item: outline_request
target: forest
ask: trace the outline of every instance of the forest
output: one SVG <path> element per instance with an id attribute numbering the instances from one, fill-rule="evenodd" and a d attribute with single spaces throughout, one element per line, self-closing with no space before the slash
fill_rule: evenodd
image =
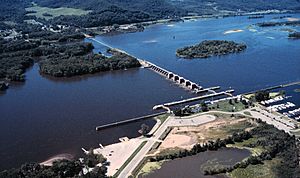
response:
<path id="1" fill-rule="evenodd" d="M 41 165 L 37 163 L 26 163 L 18 168 L 14 168 L 9 170 L 7 170 L 0 172 L 0 178 L 39 178 L 56 178 L 54 177 L 61 178 L 73 177 L 80 178 L 106 178 L 107 167 L 107 160 L 101 155 L 96 155 L 89 151 L 89 153 L 84 156 L 83 161 L 77 160 L 63 160 L 55 161 L 52 166 L 47 166 Z M 88 169 L 88 168 L 93 170 L 83 175 L 83 169 Z M 95 166 L 101 162 L 102 166 Z"/>
<path id="2" fill-rule="evenodd" d="M 85 10 L 92 10 L 92 12 L 86 15 L 78 16 L 62 16 L 52 19 L 51 22 L 41 19 L 37 20 L 45 24 L 62 24 L 75 25 L 81 27 L 92 27 L 102 25 L 122 24 L 160 19 L 164 18 L 184 16 L 191 14 L 204 15 L 222 14 L 225 11 L 233 13 L 248 12 L 274 9 L 281 10 L 289 10 L 294 12 L 300 10 L 300 2 L 297 0 L 281 0 L 277 1 L 267 0 L 242 1 L 238 0 L 223 1 L 219 0 L 215 0 L 207 2 L 206 0 L 187 0 L 183 1 L 175 0 L 171 1 L 167 0 L 116 0 L 112 1 L 108 0 L 46 0 L 2 0 L 0 8 L 0 29 L 12 28 L 12 27 L 20 25 L 25 19 L 36 19 L 34 16 L 26 16 L 25 8 L 31 7 L 33 2 L 40 6 L 55 8 L 62 7 L 77 8 Z"/>
<path id="3" fill-rule="evenodd" d="M 46 31 L 32 29 L 26 36 L 25 38 L 10 40 L 5 40 L 2 38 L 0 38 L 0 81 L 25 81 L 25 77 L 24 73 L 29 67 L 33 65 L 34 61 L 42 60 L 44 56 L 56 54 L 63 51 L 69 54 L 76 54 L 85 53 L 81 50 L 86 50 L 84 44 L 81 44 L 81 42 L 76 43 L 76 45 L 62 45 L 63 42 L 68 41 L 76 41 L 81 40 L 85 37 L 83 35 L 76 33 L 71 33 L 68 31 L 61 33 L 57 33 Z M 57 50 L 58 46 L 61 46 L 60 50 Z M 88 48 L 92 48 L 90 44 Z"/>
<path id="4" fill-rule="evenodd" d="M 22 32 L 23 37 L 9 40 L 4 40 L 4 38 L 0 38 L 0 74 L 1 90 L 7 89 L 7 84 L 12 81 L 24 82 L 26 80 L 25 71 L 36 62 L 39 64 L 41 73 L 57 77 L 68 77 L 76 75 L 91 74 L 102 71 L 125 69 L 133 67 L 140 67 L 140 64 L 137 59 L 131 57 L 121 53 L 116 53 L 111 57 L 106 57 L 99 54 L 94 54 L 92 50 L 95 47 L 90 43 L 86 43 L 82 41 L 85 37 L 81 32 L 76 32 L 76 30 L 72 28 L 65 29 L 60 32 L 52 32 L 47 30 L 43 30 L 34 26 L 31 28 L 27 27 Z"/>
<path id="5" fill-rule="evenodd" d="M 189 46 L 181 48 L 176 51 L 176 54 L 178 57 L 190 59 L 197 58 L 206 58 L 214 56 L 219 56 L 231 53 L 237 53 L 242 51 L 246 49 L 246 45 L 242 43 L 237 43 L 232 41 L 220 40 L 205 40 L 200 43 L 193 46 Z"/>
<path id="6" fill-rule="evenodd" d="M 55 55 L 56 54 L 50 55 L 44 60 L 40 62 L 40 72 L 44 74 L 50 75 L 56 77 L 69 77 L 77 75 L 89 74 L 93 74 L 99 72 L 113 70 L 127 69 L 128 68 L 139 67 L 141 66 L 137 59 L 122 53 L 110 57 L 106 57 L 99 54 L 90 54 L 79 56 L 74 56 L 67 54 L 63 56 L 59 54 Z"/>

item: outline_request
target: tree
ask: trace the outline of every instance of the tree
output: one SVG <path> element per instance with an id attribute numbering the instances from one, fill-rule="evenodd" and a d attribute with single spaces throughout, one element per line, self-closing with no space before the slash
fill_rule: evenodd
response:
<path id="1" fill-rule="evenodd" d="M 94 154 L 92 147 L 88 152 L 84 158 L 84 161 L 85 165 L 86 165 L 91 168 L 94 168 L 97 164 L 102 163 L 102 164 L 106 163 L 106 159 L 102 156 L 104 155 Z"/>
<path id="2" fill-rule="evenodd" d="M 138 132 L 143 135 L 146 135 L 149 131 L 149 126 L 145 124 L 143 124 L 142 123 L 141 128 Z"/>
<path id="3" fill-rule="evenodd" d="M 229 104 L 232 105 L 233 105 L 232 99 L 229 99 Z"/>
<path id="4" fill-rule="evenodd" d="M 101 167 L 95 166 L 97 167 L 93 168 L 94 169 L 81 177 L 84 178 L 103 178 L 108 177 L 105 175 L 107 171 L 107 168 L 105 167 Z"/>
<path id="5" fill-rule="evenodd" d="M 201 103 L 201 108 L 203 112 L 204 112 L 208 111 L 208 107 L 206 103 L 204 102 Z"/>
<path id="6" fill-rule="evenodd" d="M 238 98 L 237 97 L 234 99 L 235 103 L 238 103 Z"/>
<path id="7" fill-rule="evenodd" d="M 259 91 L 255 93 L 255 100 L 258 102 L 264 101 L 269 99 L 269 92 L 268 92 L 264 90 L 265 91 Z"/>

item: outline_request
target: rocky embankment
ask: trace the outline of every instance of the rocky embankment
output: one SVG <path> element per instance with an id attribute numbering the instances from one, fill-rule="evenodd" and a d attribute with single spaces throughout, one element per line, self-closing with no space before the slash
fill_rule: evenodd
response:
<path id="1" fill-rule="evenodd" d="M 176 54 L 178 57 L 190 59 L 197 58 L 206 58 L 214 56 L 218 56 L 225 55 L 231 53 L 237 53 L 242 51 L 246 49 L 247 47 L 245 44 L 241 43 L 237 43 L 232 41 L 220 40 L 206 40 L 194 46 L 188 46 L 183 48 L 177 49 Z"/>

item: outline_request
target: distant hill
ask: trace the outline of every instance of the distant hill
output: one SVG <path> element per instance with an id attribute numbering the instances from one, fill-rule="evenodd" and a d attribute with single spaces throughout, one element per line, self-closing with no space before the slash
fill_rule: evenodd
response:
<path id="1" fill-rule="evenodd" d="M 55 23 L 81 26 L 82 27 L 91 27 L 95 26 L 119 24 L 138 22 L 166 18 L 182 16 L 190 14 L 202 15 L 205 14 L 219 14 L 231 12 L 247 12 L 267 10 L 273 9 L 282 10 L 300 11 L 300 0 L 242 0 L 208 0 L 210 1 L 204 0 L 35 0 L 34 2 L 37 6 L 53 8 L 66 7 L 92 11 L 86 15 L 78 16 L 74 15 L 62 16 L 56 17 L 49 21 L 45 21 L 42 19 L 38 19 L 40 21 L 44 23 Z M 28 12 L 24 9 L 32 6 L 32 0 L 1 0 L 0 11 L 0 29 L 11 27 L 15 23 L 21 23 L 27 19 L 37 19 L 35 16 L 25 16 Z"/>
<path id="2" fill-rule="evenodd" d="M 182 8 L 187 10 L 190 12 L 192 12 L 200 14 L 206 13 L 210 14 L 217 13 L 221 11 L 236 11 L 240 10 L 241 11 L 248 12 L 268 10 L 274 10 L 272 9 L 281 10 L 286 10 L 299 11 L 300 9 L 300 0 L 275 0 L 277 1 L 271 0 L 208 0 L 169 0 L 171 1 L 173 5 L 182 7 Z"/>

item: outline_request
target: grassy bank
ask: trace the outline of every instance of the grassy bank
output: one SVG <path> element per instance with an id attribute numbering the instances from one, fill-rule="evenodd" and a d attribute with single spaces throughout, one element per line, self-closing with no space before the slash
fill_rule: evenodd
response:
<path id="1" fill-rule="evenodd" d="M 154 171 L 160 169 L 162 165 L 164 162 L 165 161 L 161 161 L 157 162 L 146 162 L 146 163 L 139 172 L 136 177 L 143 176 L 145 176 Z"/>
<path id="2" fill-rule="evenodd" d="M 275 159 L 277 158 L 270 160 L 268 160 L 264 161 L 262 165 L 261 164 L 257 165 L 249 165 L 248 167 L 244 168 L 239 168 L 234 170 L 230 173 L 228 175 L 232 178 L 275 178 L 277 177 L 273 170 L 275 165 L 279 165 L 278 164 L 280 161 L 280 159 Z"/>

